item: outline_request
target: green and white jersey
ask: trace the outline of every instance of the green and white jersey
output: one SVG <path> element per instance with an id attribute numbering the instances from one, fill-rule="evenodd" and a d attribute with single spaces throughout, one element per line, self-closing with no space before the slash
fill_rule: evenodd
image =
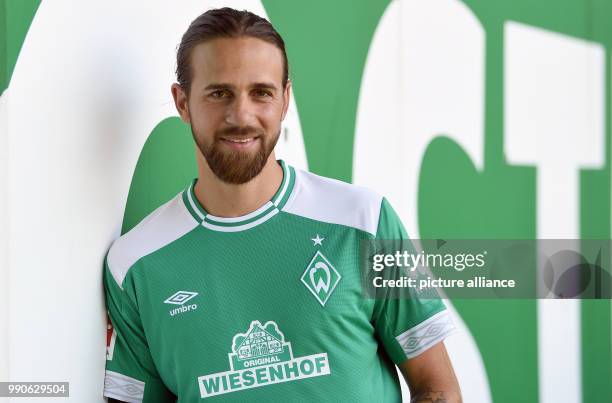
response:
<path id="1" fill-rule="evenodd" d="M 129 402 L 191 402 L 206 399 L 215 402 L 339 402 L 401 402 L 399 382 L 394 366 L 423 352 L 455 330 L 443 300 L 396 299 L 378 300 L 363 298 L 359 260 L 360 239 L 407 239 L 406 230 L 385 198 L 368 189 L 296 169 L 278 160 L 283 169 L 283 181 L 273 198 L 259 209 L 242 217 L 224 218 L 207 214 L 192 192 L 197 178 L 182 192 L 147 216 L 134 228 L 116 240 L 107 253 L 103 267 L 107 307 L 112 324 L 107 355 L 104 395 Z"/>

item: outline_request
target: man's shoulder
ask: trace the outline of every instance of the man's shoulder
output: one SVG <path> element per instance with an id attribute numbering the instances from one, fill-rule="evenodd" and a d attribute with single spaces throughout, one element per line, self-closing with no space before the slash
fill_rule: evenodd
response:
<path id="1" fill-rule="evenodd" d="M 320 175 L 296 168 L 296 190 L 282 211 L 325 222 L 352 227 L 372 234 L 376 233 L 383 196 L 369 188 Z"/>
<path id="2" fill-rule="evenodd" d="M 181 192 L 146 216 L 135 226 L 112 243 L 107 253 L 106 262 L 111 273 L 120 286 L 130 268 L 140 259 L 156 251 L 178 239 L 196 227 L 197 223 L 186 209 L 183 203 Z"/>

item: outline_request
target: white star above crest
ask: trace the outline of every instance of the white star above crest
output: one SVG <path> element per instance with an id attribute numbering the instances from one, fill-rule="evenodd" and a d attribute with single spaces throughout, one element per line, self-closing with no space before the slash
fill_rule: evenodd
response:
<path id="1" fill-rule="evenodd" d="M 326 238 L 319 237 L 319 234 L 316 234 L 316 237 L 310 239 L 314 242 L 313 246 L 319 245 L 322 246 L 322 241 Z"/>

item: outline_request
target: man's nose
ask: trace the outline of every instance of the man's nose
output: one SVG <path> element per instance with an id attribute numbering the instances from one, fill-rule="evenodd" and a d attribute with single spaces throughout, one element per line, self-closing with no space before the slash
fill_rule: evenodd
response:
<path id="1" fill-rule="evenodd" d="M 236 96 L 229 105 L 227 109 L 225 119 L 227 124 L 234 126 L 242 127 L 248 125 L 252 123 L 253 115 L 253 105 L 250 99 L 247 94 L 242 94 Z"/>

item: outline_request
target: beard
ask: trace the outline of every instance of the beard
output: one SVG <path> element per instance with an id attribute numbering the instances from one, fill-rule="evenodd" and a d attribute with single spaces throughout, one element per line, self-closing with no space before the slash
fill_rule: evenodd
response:
<path id="1" fill-rule="evenodd" d="M 232 184 L 243 184 L 248 182 L 255 177 L 262 171 L 280 136 L 280 127 L 278 133 L 274 136 L 268 136 L 262 131 L 249 126 L 243 128 L 235 127 L 229 128 L 215 133 L 212 144 L 205 144 L 201 136 L 197 136 L 192 124 L 191 129 L 194 140 L 211 170 L 219 180 L 225 183 Z M 255 150 L 231 150 L 222 144 L 222 137 L 229 135 L 257 136 Z"/>

